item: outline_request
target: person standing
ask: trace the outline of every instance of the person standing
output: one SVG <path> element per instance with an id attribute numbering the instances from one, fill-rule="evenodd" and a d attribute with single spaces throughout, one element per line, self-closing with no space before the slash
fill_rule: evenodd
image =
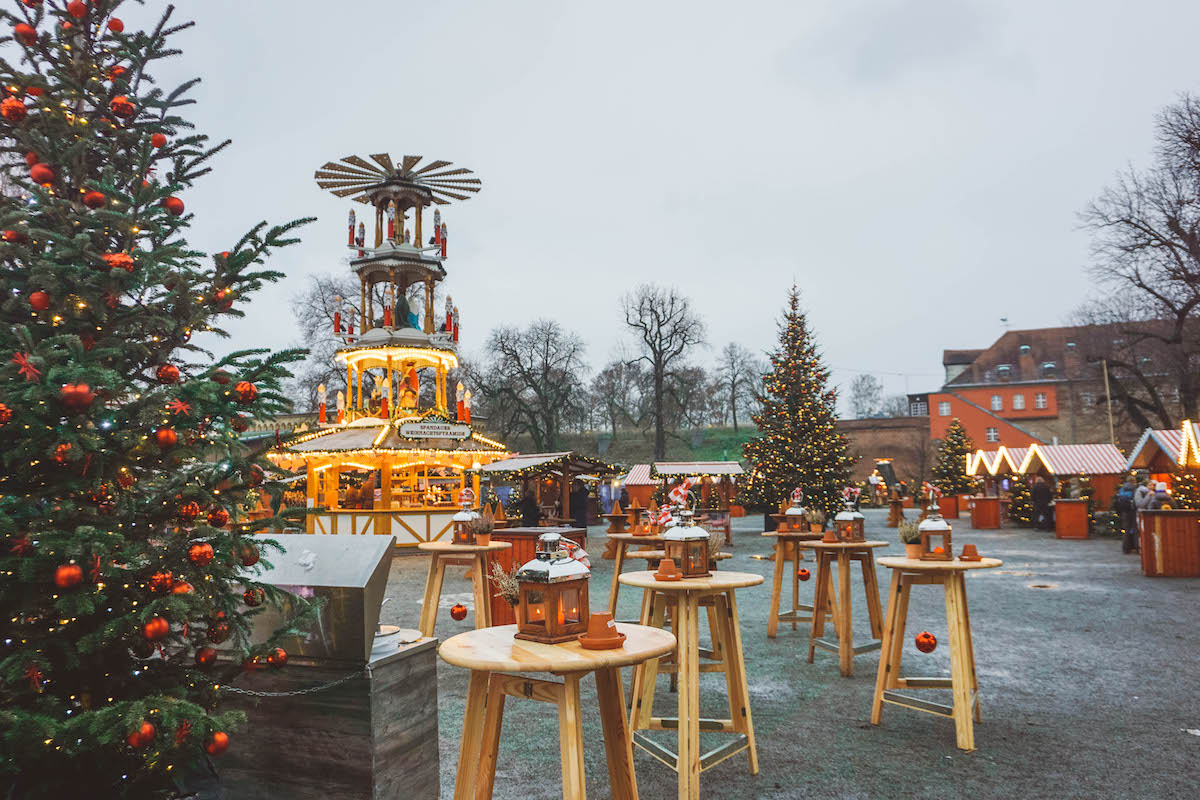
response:
<path id="1" fill-rule="evenodd" d="M 1172 506 L 1172 499 L 1170 495 L 1167 483 L 1163 482 L 1158 482 L 1154 493 L 1150 499 L 1147 508 L 1149 510 L 1155 510 L 1170 509 Z"/>
<path id="2" fill-rule="evenodd" d="M 582 480 L 576 480 L 572 486 L 569 498 L 571 513 L 575 527 L 586 529 L 588 524 L 588 492 Z"/>
<path id="3" fill-rule="evenodd" d="M 1051 517 L 1051 502 L 1054 497 L 1050 487 L 1042 476 L 1037 476 L 1031 491 L 1031 496 L 1034 512 L 1034 527 L 1038 530 L 1048 530 L 1052 528 Z"/>
<path id="4" fill-rule="evenodd" d="M 1123 529 L 1122 546 L 1123 553 L 1127 554 L 1136 549 L 1137 508 L 1134 502 L 1137 486 L 1135 481 L 1131 475 L 1125 481 L 1118 491 L 1114 503 L 1114 509 L 1118 515 Z"/>

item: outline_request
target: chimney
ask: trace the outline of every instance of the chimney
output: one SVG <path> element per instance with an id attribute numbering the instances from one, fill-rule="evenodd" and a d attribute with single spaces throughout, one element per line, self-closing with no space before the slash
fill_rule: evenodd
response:
<path id="1" fill-rule="evenodd" d="M 1021 380 L 1034 380 L 1039 377 L 1035 368 L 1035 364 L 1031 346 L 1027 344 L 1023 344 L 1019 346 L 1018 357 L 1018 371 Z"/>

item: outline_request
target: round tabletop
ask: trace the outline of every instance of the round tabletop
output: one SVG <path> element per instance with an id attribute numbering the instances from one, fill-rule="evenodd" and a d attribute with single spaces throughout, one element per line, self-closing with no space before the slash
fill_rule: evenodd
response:
<path id="1" fill-rule="evenodd" d="M 983 558 L 978 561 L 962 561 L 957 558 L 951 561 L 914 559 L 905 557 L 884 556 L 878 559 L 877 564 L 890 568 L 914 572 L 938 572 L 993 568 L 1003 566 L 1003 561 L 995 558 Z"/>
<path id="2" fill-rule="evenodd" d="M 761 536 L 768 537 L 774 537 L 805 540 L 818 540 L 823 537 L 823 533 L 807 531 L 767 531 L 760 534 Z"/>
<path id="3" fill-rule="evenodd" d="M 547 644 L 515 639 L 518 628 L 516 624 L 483 628 L 455 635 L 441 644 L 439 654 L 446 663 L 472 670 L 499 672 L 584 672 L 604 668 L 629 666 L 675 651 L 676 636 L 662 629 L 627 623 L 616 623 L 617 630 L 627 637 L 621 648 L 601 650 L 585 649 L 575 640 L 558 644 Z"/>
<path id="4" fill-rule="evenodd" d="M 662 542 L 662 534 L 634 534 L 630 532 L 617 533 L 605 534 L 609 538 L 617 541 L 628 542 L 636 542 L 643 541 L 649 543 Z"/>
<path id="5" fill-rule="evenodd" d="M 870 540 L 862 542 L 834 542 L 832 543 L 820 541 L 800 541 L 799 546 L 803 548 L 807 548 L 827 550 L 840 550 L 874 548 L 889 546 L 890 542 L 874 540 Z"/>
<path id="6" fill-rule="evenodd" d="M 653 589 L 661 591 L 693 591 L 697 590 L 714 591 L 724 591 L 758 585 L 764 582 L 763 576 L 751 573 L 720 571 L 713 572 L 709 577 L 685 579 L 674 581 L 657 580 L 655 571 L 637 571 L 620 574 L 618 579 L 621 584 L 647 589 Z"/>
<path id="7" fill-rule="evenodd" d="M 493 541 L 486 545 L 456 544 L 446 541 L 432 541 L 418 543 L 418 549 L 425 551 L 437 553 L 472 553 L 496 551 L 511 548 L 512 542 Z"/>
<path id="8" fill-rule="evenodd" d="M 631 558 L 662 559 L 666 558 L 666 553 L 662 550 L 639 550 L 626 553 L 626 558 Z M 714 560 L 718 561 L 732 558 L 733 554 L 725 552 L 710 553 L 710 560 Z"/>

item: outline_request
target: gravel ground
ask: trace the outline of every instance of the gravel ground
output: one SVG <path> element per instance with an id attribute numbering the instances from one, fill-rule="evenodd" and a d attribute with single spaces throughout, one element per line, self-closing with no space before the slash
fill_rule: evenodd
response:
<path id="1" fill-rule="evenodd" d="M 955 523 L 955 545 L 974 542 L 981 554 L 1004 559 L 1003 568 L 969 573 L 968 586 L 984 720 L 976 729 L 976 752 L 957 751 L 951 720 L 887 706 L 880 728 L 868 723 L 878 651 L 857 656 L 853 678 L 840 677 L 835 654 L 818 651 L 814 665 L 806 664 L 807 632 L 782 625 L 777 640 L 765 638 L 771 562 L 751 557 L 769 553 L 772 540 L 759 537 L 761 517 L 734 520 L 734 558 L 721 564 L 721 569 L 764 574 L 768 583 L 737 592 L 760 763 L 759 775 L 750 776 L 745 754 L 731 758 L 702 774 L 702 793 L 715 797 L 960 798 L 1197 798 L 1200 794 L 1195 774 L 1200 758 L 1200 719 L 1200 643 L 1200 579 L 1143 578 L 1136 556 L 1122 556 L 1118 539 L 1056 540 L 1052 534 L 1027 530 L 973 531 L 965 519 Z M 544 704 L 511 702 L 506 707 L 495 797 L 531 800 L 561 796 L 556 714 Z M 924 629 L 946 642 L 946 622 L 940 587 L 914 587 L 903 663 L 906 674 L 949 675 L 949 657 L 945 645 L 926 656 L 915 649 L 911 638 Z M 438 662 L 442 798 L 452 797 L 468 673 Z M 417 555 L 394 559 L 384 621 L 416 627 L 428 560 Z M 589 796 L 609 796 L 593 679 L 583 681 L 585 755 Z M 675 794 L 674 774 L 635 746 L 635 760 L 641 797 L 662 798 Z M 472 617 L 454 623 L 447 609 L 455 600 L 471 604 L 470 584 L 457 574 L 445 584 L 437 634 L 444 638 L 471 628 Z M 588 550 L 593 554 L 592 606 L 601 609 L 607 600 L 613 562 L 599 558 L 604 546 L 603 527 L 592 527 Z M 704 716 L 727 716 L 723 675 L 702 676 L 701 709 Z M 861 579 L 854 573 L 855 640 L 869 638 Z M 881 510 L 866 510 L 868 537 L 897 542 Z M 621 593 L 618 618 L 636 619 L 640 597 L 627 587 Z M 676 702 L 661 678 L 655 710 L 671 714 Z M 879 582 L 886 593 L 891 571 L 879 567 Z M 875 554 L 902 554 L 898 543 Z M 802 585 L 802 598 L 811 598 L 812 581 Z M 721 741 L 703 739 L 702 751 Z"/>

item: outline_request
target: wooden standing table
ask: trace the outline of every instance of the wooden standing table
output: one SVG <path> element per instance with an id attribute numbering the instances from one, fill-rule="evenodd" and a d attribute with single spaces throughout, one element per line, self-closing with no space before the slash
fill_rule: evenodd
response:
<path id="1" fill-rule="evenodd" d="M 813 613 L 809 645 L 808 662 L 813 664 L 816 647 L 838 653 L 841 674 L 845 677 L 853 676 L 853 657 L 881 648 L 880 640 L 855 647 L 853 643 L 850 584 L 850 564 L 855 561 L 861 565 L 872 636 L 877 640 L 882 638 L 882 617 L 879 592 L 872 551 L 875 548 L 888 546 L 889 542 L 877 541 L 828 543 L 820 541 L 798 542 L 799 547 L 816 550 L 817 570 L 814 608 L 838 608 L 835 630 L 838 637 L 837 644 L 823 639 L 825 614 Z M 836 560 L 839 586 L 834 590 L 831 570 Z"/>
<path id="2" fill-rule="evenodd" d="M 438 650 L 445 662 L 471 671 L 462 732 L 454 800 L 486 800 L 492 797 L 505 700 L 509 697 L 555 703 L 558 710 L 564 800 L 580 800 L 586 797 L 583 750 L 580 680 L 590 672 L 595 672 L 609 776 L 611 797 L 617 800 L 634 800 L 638 797 L 629 732 L 625 723 L 623 689 L 618 670 L 673 651 L 676 637 L 663 630 L 621 623 L 616 628 L 627 637 L 622 647 L 608 650 L 587 650 L 577 640 L 553 645 L 514 639 L 516 624 L 465 632 L 450 638 Z M 562 683 L 510 674 L 543 672 L 563 676 Z"/>
<path id="3" fill-rule="evenodd" d="M 813 606 L 800 603 L 798 573 L 803 556 L 799 543 L 805 541 L 821 540 L 823 534 L 819 533 L 792 531 L 781 532 L 777 530 L 761 533 L 765 537 L 777 537 L 774 559 L 775 563 L 767 631 L 768 638 L 776 638 L 778 622 L 791 623 L 793 631 L 797 629 L 797 623 L 811 621 Z M 789 571 L 792 598 L 790 611 L 781 613 L 783 577 L 784 571 Z M 830 606 L 827 606 L 826 613 L 831 613 L 836 627 L 836 607 L 834 598 L 830 595 Z M 786 566 L 790 559 L 791 569 Z"/>
<path id="4" fill-rule="evenodd" d="M 678 717 L 652 717 L 652 708 L 660 660 L 656 656 L 634 670 L 631 692 L 630 728 L 634 743 L 677 772 L 679 800 L 696 800 L 699 796 L 699 778 L 701 771 L 747 749 L 751 775 L 759 772 L 743 650 L 734 589 L 763 584 L 762 575 L 720 571 L 704 578 L 658 581 L 652 571 L 621 574 L 619 582 L 643 589 L 642 625 L 662 626 L 667 605 L 674 604 L 675 612 L 672 623 L 678 639 L 675 662 L 678 674 Z M 719 663 L 706 671 L 722 671 L 726 677 L 730 719 L 701 719 L 699 701 L 700 648 L 698 639 L 700 606 L 711 600 L 709 622 Z M 736 733 L 733 739 L 702 755 L 699 738 L 700 731 Z M 675 754 L 638 731 L 643 730 L 677 730 L 678 748 Z"/>
<path id="5" fill-rule="evenodd" d="M 872 723 L 878 725 L 881 721 L 883 702 L 954 719 L 958 748 L 969 752 L 974 750 L 973 722 L 981 722 L 981 712 L 965 583 L 965 571 L 975 569 L 988 569 L 1002 566 L 1002 560 L 986 557 L 978 561 L 931 561 L 898 557 L 882 557 L 878 563 L 893 570 L 881 653 L 872 708 Z M 951 677 L 901 678 L 900 669 L 910 589 L 913 584 L 944 586 L 944 590 L 951 661 Z M 900 694 L 899 689 L 946 689 L 952 689 L 953 705 L 949 706 Z"/>
<path id="6" fill-rule="evenodd" d="M 434 541 L 419 543 L 418 548 L 431 554 L 431 559 L 419 628 L 423 636 L 433 637 L 446 565 L 468 566 L 473 587 L 475 611 L 475 628 L 484 628 L 491 625 L 491 613 L 490 594 L 487 590 L 488 561 L 490 553 L 511 548 L 513 544 L 506 542 L 491 542 L 487 545 L 454 544 L 450 542 Z"/>
<path id="7" fill-rule="evenodd" d="M 653 549 L 660 549 L 664 541 L 661 535 L 655 534 L 636 535 L 628 532 L 622 533 L 607 534 L 609 541 L 615 543 L 615 547 L 612 585 L 610 591 L 608 610 L 616 617 L 616 609 L 619 590 L 619 580 L 625 559 L 628 546 L 633 543 L 641 543 Z"/>

